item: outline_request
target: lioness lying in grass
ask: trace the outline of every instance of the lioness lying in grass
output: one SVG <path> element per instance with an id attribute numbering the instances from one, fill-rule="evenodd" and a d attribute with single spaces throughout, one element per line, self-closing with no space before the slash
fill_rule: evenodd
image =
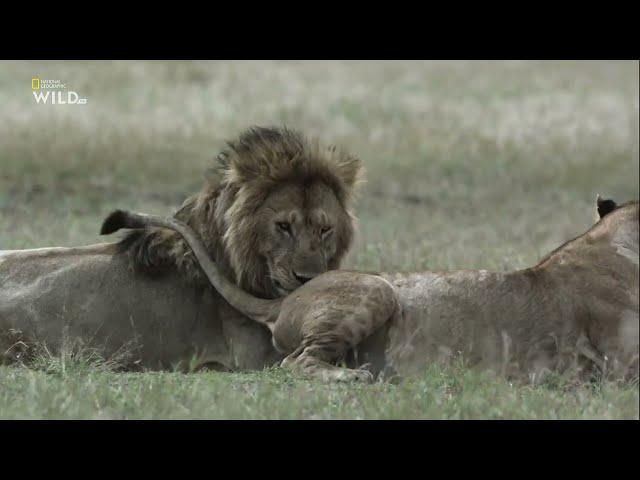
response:
<path id="1" fill-rule="evenodd" d="M 195 233 L 186 225 L 176 219 L 119 211 L 112 213 L 103 223 L 102 234 L 111 233 L 121 228 L 141 228 L 152 225 L 176 230 L 184 236 L 212 284 L 233 307 L 272 330 L 274 346 L 286 356 L 281 364 L 327 380 L 372 380 L 373 374 L 362 368 L 345 368 L 335 365 L 355 348 L 363 359 L 373 361 L 378 371 L 386 366 L 403 375 L 432 361 L 447 361 L 461 354 L 468 364 L 484 367 L 509 376 L 524 373 L 535 379 L 549 371 L 564 371 L 573 366 L 581 372 L 591 372 L 594 366 L 604 375 L 615 378 L 637 377 L 639 352 L 638 276 L 638 239 L 639 203 L 634 200 L 621 205 L 597 198 L 599 220 L 588 231 L 558 248 L 533 267 L 508 273 L 471 270 L 440 272 L 377 274 L 349 271 L 330 271 L 312 279 L 285 297 L 273 300 L 259 299 L 243 291 L 222 275 Z"/>

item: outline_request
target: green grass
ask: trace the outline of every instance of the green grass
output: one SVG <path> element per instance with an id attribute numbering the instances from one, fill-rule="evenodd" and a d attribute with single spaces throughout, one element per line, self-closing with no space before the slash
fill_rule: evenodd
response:
<path id="1" fill-rule="evenodd" d="M 395 384 L 379 382 L 373 385 L 322 384 L 294 376 L 279 367 L 253 373 L 221 373 L 207 372 L 187 374 L 168 372 L 131 373 L 113 373 L 98 364 L 68 359 L 64 362 L 52 360 L 44 369 L 4 368 L 0 371 L 0 418 L 91 419 L 389 419 L 501 419 L 510 418 L 533 419 L 614 419 L 637 418 L 638 385 L 622 387 L 610 384 L 567 385 L 560 382 L 536 387 L 512 385 L 505 381 L 458 367 L 429 369 L 419 376 Z"/>
<path id="2" fill-rule="evenodd" d="M 251 124 L 286 124 L 345 147 L 361 156 L 369 174 L 356 205 L 360 232 L 344 267 L 383 270 L 478 268 L 504 270 L 528 266 L 567 239 L 584 231 L 592 222 L 596 192 L 620 200 L 638 198 L 638 62 L 553 62 L 1 62 L 0 76 L 0 249 L 95 243 L 101 221 L 110 210 L 121 207 L 157 213 L 169 212 L 200 185 L 203 171 L 226 140 Z M 96 362 L 75 362 L 68 370 L 59 359 L 47 358 L 36 368 L 0 367 L 0 418 L 638 418 L 638 385 L 516 386 L 461 369 L 433 370 L 399 385 L 329 386 L 292 377 L 278 370 L 241 374 L 116 373 Z M 61 80 L 89 100 L 86 106 L 36 105 L 29 87 L 33 75 Z"/>

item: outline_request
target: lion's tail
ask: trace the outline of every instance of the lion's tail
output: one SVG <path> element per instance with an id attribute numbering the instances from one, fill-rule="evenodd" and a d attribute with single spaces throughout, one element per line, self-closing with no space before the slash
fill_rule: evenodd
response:
<path id="1" fill-rule="evenodd" d="M 168 228 L 179 233 L 191 248 L 201 267 L 213 286 L 233 307 L 259 323 L 265 324 L 272 330 L 279 314 L 281 299 L 267 300 L 255 297 L 243 290 L 225 277 L 216 263 L 210 258 L 209 253 L 195 231 L 185 223 L 175 218 L 131 212 L 120 210 L 116 210 L 109 215 L 102 224 L 101 235 L 110 234 L 122 228 L 138 229 L 149 227 Z"/>

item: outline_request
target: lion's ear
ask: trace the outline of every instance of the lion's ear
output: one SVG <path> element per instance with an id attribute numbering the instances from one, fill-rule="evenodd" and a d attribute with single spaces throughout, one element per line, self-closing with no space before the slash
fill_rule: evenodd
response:
<path id="1" fill-rule="evenodd" d="M 611 199 L 602 199 L 598 193 L 597 197 L 596 204 L 598 215 L 600 219 L 604 217 L 611 212 L 617 208 L 617 203 Z"/>

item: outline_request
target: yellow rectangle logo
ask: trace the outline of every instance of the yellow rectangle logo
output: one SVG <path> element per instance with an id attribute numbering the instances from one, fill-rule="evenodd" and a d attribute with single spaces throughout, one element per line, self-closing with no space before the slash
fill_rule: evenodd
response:
<path id="1" fill-rule="evenodd" d="M 40 79 L 36 77 L 33 77 L 32 80 L 32 90 L 39 90 L 40 88 Z"/>

